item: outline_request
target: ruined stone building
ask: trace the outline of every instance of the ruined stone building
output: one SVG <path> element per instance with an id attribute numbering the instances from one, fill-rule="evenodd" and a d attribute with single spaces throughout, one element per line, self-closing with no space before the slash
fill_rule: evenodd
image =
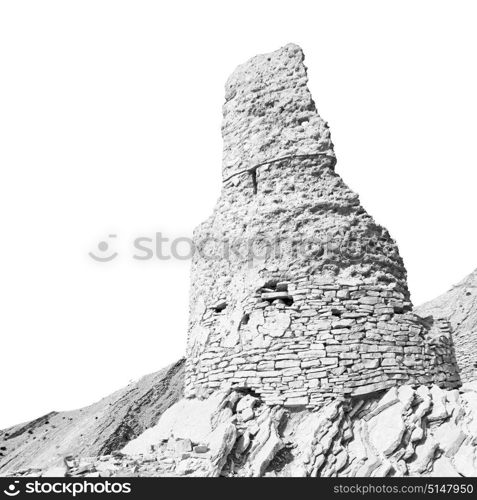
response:
<path id="1" fill-rule="evenodd" d="M 255 57 L 237 68 L 227 82 L 222 127 L 224 146 L 222 192 L 212 216 L 196 229 L 194 238 L 197 250 L 193 262 L 186 376 L 186 396 L 205 395 L 228 385 L 256 392 L 267 404 L 314 407 L 327 399 L 366 394 L 398 384 L 437 384 L 444 388 L 460 385 L 448 323 L 424 319 L 413 313 L 404 266 L 396 245 L 386 229 L 378 225 L 360 204 L 358 196 L 349 189 L 335 170 L 336 160 L 328 126 L 318 113 L 308 87 L 303 53 L 298 46 L 290 44 L 275 52 Z"/>
<path id="2" fill-rule="evenodd" d="M 376 224 L 335 170 L 336 160 L 327 124 L 320 118 L 308 89 L 302 50 L 290 44 L 277 51 L 251 59 L 234 72 L 226 84 L 223 129 L 224 148 L 222 192 L 212 216 L 196 229 L 192 274 L 187 359 L 133 383 L 96 403 L 80 410 L 49 414 L 0 432 L 0 475 L 90 477 L 382 477 L 468 477 L 477 476 L 477 360 L 474 347 L 477 328 L 477 271 L 444 295 L 413 311 L 404 266 L 396 245 L 386 229 Z"/>

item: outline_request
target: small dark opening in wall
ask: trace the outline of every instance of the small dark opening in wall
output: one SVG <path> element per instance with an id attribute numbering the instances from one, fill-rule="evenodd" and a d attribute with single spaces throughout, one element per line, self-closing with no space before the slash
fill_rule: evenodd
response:
<path id="1" fill-rule="evenodd" d="M 250 171 L 251 175 L 252 182 L 253 188 L 253 193 L 257 195 L 258 189 L 257 176 L 256 169 L 254 169 Z"/>
<path id="2" fill-rule="evenodd" d="M 260 394 L 253 389 L 254 388 L 244 387 L 237 387 L 236 390 L 238 392 L 243 396 L 248 395 L 252 396 L 259 399 L 260 400 L 259 404 L 261 403 L 261 399 Z"/>
<path id="3" fill-rule="evenodd" d="M 227 306 L 227 303 L 224 301 L 215 305 L 212 309 L 213 309 L 215 313 L 219 313 L 223 311 Z"/>
<path id="4" fill-rule="evenodd" d="M 471 292 L 466 292 L 466 296 L 470 296 L 471 294 Z"/>
<path id="5" fill-rule="evenodd" d="M 250 314 L 246 313 L 242 318 L 240 323 L 240 327 L 248 324 L 250 319 Z"/>
<path id="6" fill-rule="evenodd" d="M 263 287 L 259 289 L 259 293 L 261 293 L 261 299 L 272 303 L 277 300 L 286 305 L 287 306 L 291 306 L 294 302 L 293 297 L 289 294 L 288 289 L 288 284 L 285 282 L 280 282 L 277 280 L 271 280 L 266 283 Z"/>
<path id="7" fill-rule="evenodd" d="M 275 280 L 270 280 L 265 283 L 262 287 L 258 289 L 258 292 L 270 292 L 275 291 L 278 283 L 278 280 L 274 279 Z"/>

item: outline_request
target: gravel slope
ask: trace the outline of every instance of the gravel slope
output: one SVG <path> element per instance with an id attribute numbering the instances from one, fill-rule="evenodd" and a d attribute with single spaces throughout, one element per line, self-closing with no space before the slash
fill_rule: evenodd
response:
<path id="1" fill-rule="evenodd" d="M 110 453 L 124 446 L 126 442 L 136 437 L 146 429 L 156 424 L 161 414 L 183 396 L 184 359 L 155 373 L 148 375 L 120 390 L 85 408 L 66 412 L 52 412 L 35 420 L 0 431 L 0 472 L 13 471 L 26 468 L 43 467 L 53 464 L 65 456 L 70 455 L 96 456 Z"/>

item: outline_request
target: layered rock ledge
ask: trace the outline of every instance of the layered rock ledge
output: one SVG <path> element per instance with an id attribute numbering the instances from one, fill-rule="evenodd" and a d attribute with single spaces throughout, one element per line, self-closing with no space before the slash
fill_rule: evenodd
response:
<path id="1" fill-rule="evenodd" d="M 83 477 L 171 476 L 177 477 L 332 477 L 473 476 L 477 475 L 477 385 L 468 384 L 460 390 L 442 390 L 437 386 L 413 388 L 406 385 L 391 388 L 382 395 L 370 398 L 355 398 L 346 402 L 330 401 L 316 411 L 291 411 L 278 406 L 270 407 L 256 396 L 236 391 L 219 391 L 206 400 L 183 399 L 164 413 L 158 424 L 127 444 L 122 450 L 109 455 L 92 458 L 69 456 L 45 469 L 30 469 L 19 471 L 16 475 L 29 475 Z"/>

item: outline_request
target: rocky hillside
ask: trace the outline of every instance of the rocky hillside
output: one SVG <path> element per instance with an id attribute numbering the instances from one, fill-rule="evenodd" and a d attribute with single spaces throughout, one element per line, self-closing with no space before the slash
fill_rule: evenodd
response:
<path id="1" fill-rule="evenodd" d="M 396 387 L 373 397 L 330 402 L 317 411 L 288 409 L 267 406 L 253 393 L 221 390 L 206 400 L 183 399 L 166 411 L 157 424 L 126 445 L 122 451 L 94 458 L 70 457 L 62 464 L 46 470 L 26 470 L 19 474 L 101 477 L 119 476 L 248 477 L 292 477 L 417 476 L 477 476 L 477 384 L 466 384 L 461 390 L 443 390 L 436 386 L 414 388 L 407 386 Z"/>
<path id="2" fill-rule="evenodd" d="M 0 473 L 26 468 L 45 468 L 69 455 L 100 455 L 110 453 L 121 448 L 129 441 L 139 435 L 146 429 L 156 424 L 162 413 L 182 397 L 184 373 L 184 359 L 158 372 L 148 375 L 92 405 L 78 410 L 63 412 L 53 412 L 35 420 L 0 431 Z"/>
<path id="3" fill-rule="evenodd" d="M 452 334 L 455 346 L 457 361 L 460 369 L 462 381 L 477 380 L 477 268 L 463 280 L 453 287 L 447 292 L 428 302 L 417 308 L 416 312 L 422 316 L 428 316 L 432 315 L 436 318 L 444 318 L 448 320 L 452 327 Z"/>

